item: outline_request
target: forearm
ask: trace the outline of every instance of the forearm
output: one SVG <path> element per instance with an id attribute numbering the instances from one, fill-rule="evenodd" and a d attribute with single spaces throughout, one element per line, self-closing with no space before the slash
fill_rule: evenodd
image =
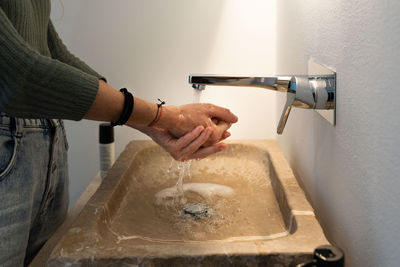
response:
<path id="1" fill-rule="evenodd" d="M 167 132 L 172 136 L 177 138 L 183 136 L 198 126 L 205 128 L 210 127 L 213 129 L 213 133 L 206 145 L 214 144 L 227 137 L 226 131 L 232 123 L 237 122 L 237 117 L 226 109 L 209 104 L 192 104 L 181 106 L 164 106 L 158 110 L 157 104 L 146 101 L 134 96 L 134 105 L 133 110 L 126 124 L 131 127 L 151 135 L 150 127 Z M 123 110 L 125 99 L 123 93 L 119 92 L 103 81 L 99 79 L 99 88 L 95 99 L 89 111 L 83 118 L 93 120 L 115 122 L 119 119 Z M 147 126 L 157 117 L 157 123 L 151 127 Z"/>
<path id="2" fill-rule="evenodd" d="M 99 89 L 95 99 L 90 109 L 84 118 L 90 120 L 105 121 L 114 122 L 118 120 L 121 115 L 123 109 L 124 103 L 124 95 L 120 92 L 112 87 L 108 84 L 101 80 L 99 80 Z M 134 107 L 131 115 L 127 123 L 131 127 L 148 125 L 154 118 L 157 112 L 157 105 L 134 96 Z"/>

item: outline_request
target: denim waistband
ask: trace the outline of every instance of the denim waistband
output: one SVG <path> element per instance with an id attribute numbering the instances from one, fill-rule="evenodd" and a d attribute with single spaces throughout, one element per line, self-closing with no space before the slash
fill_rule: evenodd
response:
<path id="1" fill-rule="evenodd" d="M 6 114 L 2 112 L 0 112 L 0 125 L 6 126 L 10 126 L 14 124 L 18 121 L 18 124 L 24 127 L 25 128 L 49 128 L 56 127 L 59 125 L 63 125 L 63 121 L 58 119 L 35 119 L 17 118 L 11 117 Z"/>

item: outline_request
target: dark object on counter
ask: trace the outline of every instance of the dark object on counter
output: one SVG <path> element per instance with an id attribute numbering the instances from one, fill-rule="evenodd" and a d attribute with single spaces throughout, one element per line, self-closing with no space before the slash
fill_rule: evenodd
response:
<path id="1" fill-rule="evenodd" d="M 338 248 L 333 246 L 327 245 L 317 247 L 314 251 L 314 259 L 310 262 L 300 264 L 295 267 L 344 267 L 344 254 L 341 249 Z"/>
<path id="2" fill-rule="evenodd" d="M 109 123 L 101 123 L 99 126 L 99 145 L 100 167 L 100 175 L 102 179 L 106 177 L 108 171 L 114 163 L 115 161 L 115 155 L 114 132 L 114 127 Z"/>
<path id="3" fill-rule="evenodd" d="M 102 144 L 107 144 L 114 143 L 114 130 L 110 123 L 101 123 L 99 126 L 99 143 Z"/>

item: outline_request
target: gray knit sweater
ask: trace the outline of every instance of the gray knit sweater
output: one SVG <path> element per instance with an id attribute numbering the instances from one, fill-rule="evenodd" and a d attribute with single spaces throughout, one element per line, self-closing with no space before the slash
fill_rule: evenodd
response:
<path id="1" fill-rule="evenodd" d="M 50 0 L 0 0 L 0 111 L 12 116 L 26 118 L 45 118 L 81 120 L 90 108 L 96 96 L 98 89 L 98 80 L 101 76 L 84 63 L 69 52 L 58 36 L 50 19 Z"/>

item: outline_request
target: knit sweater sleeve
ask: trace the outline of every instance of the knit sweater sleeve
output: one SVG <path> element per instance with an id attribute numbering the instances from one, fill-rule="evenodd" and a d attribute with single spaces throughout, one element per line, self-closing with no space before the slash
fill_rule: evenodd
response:
<path id="1" fill-rule="evenodd" d="M 64 44 L 56 31 L 53 24 L 50 19 L 48 29 L 48 46 L 51 52 L 52 58 L 56 59 L 62 62 L 75 67 L 82 71 L 95 76 L 100 79 L 107 80 L 95 71 L 84 62 L 70 52 Z"/>
<path id="2" fill-rule="evenodd" d="M 43 118 L 80 120 L 87 113 L 94 101 L 97 94 L 99 84 L 97 75 L 92 75 L 54 59 L 40 55 L 29 46 L 18 33 L 1 8 L 0 9 L 0 111 L 4 112 L 11 116 L 29 118 Z"/>

